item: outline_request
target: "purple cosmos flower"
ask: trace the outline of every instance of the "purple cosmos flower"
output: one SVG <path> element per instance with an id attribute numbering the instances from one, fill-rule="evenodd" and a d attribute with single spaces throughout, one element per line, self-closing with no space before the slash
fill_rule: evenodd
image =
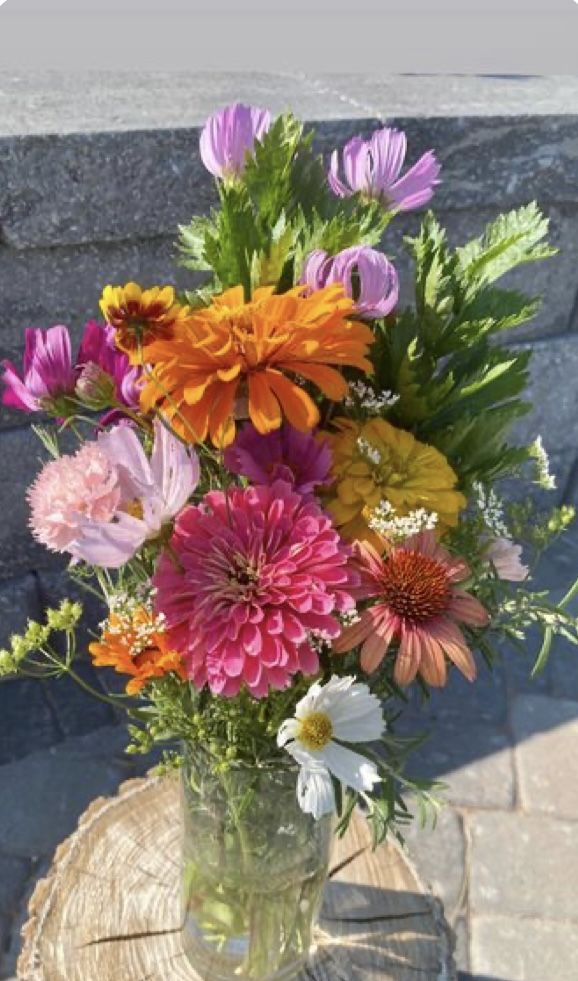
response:
<path id="1" fill-rule="evenodd" d="M 267 435 L 260 435 L 251 423 L 247 423 L 238 434 L 234 443 L 225 451 L 224 458 L 225 465 L 233 473 L 244 476 L 257 485 L 271 485 L 277 480 L 283 480 L 290 483 L 296 492 L 306 497 L 312 496 L 316 487 L 327 483 L 332 460 L 331 453 L 326 442 L 319 441 L 310 433 L 302 433 L 287 424 Z"/>
<path id="2" fill-rule="evenodd" d="M 358 315 L 373 318 L 386 316 L 396 307 L 399 296 L 399 284 L 396 270 L 384 254 L 366 246 L 356 246 L 343 250 L 333 257 L 321 249 L 310 253 L 304 265 L 301 281 L 306 284 L 314 291 L 335 283 L 342 283 L 348 296 L 355 300 L 355 308 Z"/>
<path id="3" fill-rule="evenodd" d="M 130 408 L 137 408 L 139 404 L 141 368 L 130 365 L 128 355 L 117 348 L 115 344 L 115 329 L 109 325 L 103 325 L 95 321 L 89 321 L 86 325 L 79 349 L 76 366 L 81 370 L 77 385 L 78 394 L 82 396 L 84 387 L 89 386 L 95 379 L 94 365 L 99 367 L 105 376 L 109 376 L 114 385 L 113 394 L 117 401 Z M 104 426 L 115 420 L 123 413 L 117 409 L 100 420 Z M 104 388 L 101 378 L 100 388 Z"/>
<path id="4" fill-rule="evenodd" d="M 272 119 L 270 111 L 237 103 L 212 114 L 207 120 L 200 137 L 200 154 L 205 167 L 218 178 L 225 179 L 239 176 L 243 171 L 247 156 L 253 152 L 256 141 L 261 141 L 271 124 Z"/>
<path id="5" fill-rule="evenodd" d="M 328 177 L 329 184 L 336 195 L 344 197 L 360 192 L 368 197 L 378 199 L 390 210 L 408 211 L 421 207 L 429 202 L 433 195 L 433 189 L 439 182 L 440 166 L 433 151 L 426 152 L 404 175 L 400 176 L 406 155 L 407 143 L 405 132 L 386 127 L 375 131 L 368 141 L 358 136 L 351 139 L 343 148 L 342 157 L 345 182 L 339 176 L 339 150 L 333 150 Z"/>
<path id="6" fill-rule="evenodd" d="M 54 410 L 62 411 L 62 404 L 58 405 L 64 397 L 74 394 L 76 375 L 72 362 L 70 337 L 67 328 L 62 325 L 57 325 L 45 330 L 38 328 L 26 328 L 25 333 L 25 348 L 21 378 L 12 362 L 5 360 L 1 363 L 4 368 L 3 381 L 6 388 L 1 399 L 5 405 L 27 412 Z"/>

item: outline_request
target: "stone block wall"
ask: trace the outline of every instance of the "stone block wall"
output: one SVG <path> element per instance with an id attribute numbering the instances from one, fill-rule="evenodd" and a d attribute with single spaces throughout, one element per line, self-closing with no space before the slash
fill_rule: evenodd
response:
<path id="1" fill-rule="evenodd" d="M 559 498 L 576 496 L 578 438 L 578 78 L 523 79 L 332 76 L 149 74 L 0 74 L 0 357 L 20 361 L 24 327 L 66 323 L 77 338 L 86 319 L 95 315 L 102 286 L 108 282 L 191 283 L 191 275 L 174 264 L 176 225 L 210 206 L 214 191 L 198 155 L 198 135 L 205 116 L 216 107 L 238 99 L 268 106 L 275 112 L 290 108 L 316 127 L 319 149 L 326 154 L 356 133 L 369 133 L 381 120 L 407 130 L 410 162 L 426 149 L 435 148 L 444 167 L 434 206 L 455 244 L 477 234 L 497 212 L 536 199 L 551 219 L 552 240 L 562 250 L 557 258 L 514 274 L 511 284 L 546 297 L 542 313 L 516 339 L 534 347 L 533 392 L 537 408 L 524 425 L 524 436 L 539 430 L 559 469 Z M 0 643 L 59 588 L 61 563 L 32 542 L 26 526 L 25 490 L 38 468 L 39 449 L 25 415 L 0 408 L 0 612 Z M 410 269 L 400 253 L 402 235 L 417 228 L 417 216 L 404 216 L 393 222 L 385 243 L 407 283 Z"/>

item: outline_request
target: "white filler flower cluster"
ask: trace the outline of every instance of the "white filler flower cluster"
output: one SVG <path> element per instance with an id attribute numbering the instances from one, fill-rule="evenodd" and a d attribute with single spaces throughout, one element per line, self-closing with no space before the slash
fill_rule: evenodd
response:
<path id="1" fill-rule="evenodd" d="M 493 490 L 476 481 L 473 485 L 473 490 L 476 495 L 476 503 L 482 517 L 487 528 L 492 531 L 496 537 L 509 537 L 509 531 L 504 518 L 504 512 L 503 503 L 500 497 Z"/>
<path id="2" fill-rule="evenodd" d="M 361 381 L 355 381 L 350 384 L 348 396 L 344 399 L 344 405 L 349 408 L 355 407 L 356 403 L 368 413 L 380 413 L 383 409 L 392 407 L 399 400 L 400 396 L 388 390 L 377 392 L 370 386 Z"/>
<path id="3" fill-rule="evenodd" d="M 552 490 L 556 488 L 556 476 L 550 472 L 550 463 L 548 454 L 543 444 L 541 436 L 538 436 L 535 440 L 531 447 L 530 452 L 536 463 L 536 483 L 542 488 L 546 490 Z"/>
<path id="4" fill-rule="evenodd" d="M 389 501 L 383 500 L 371 513 L 368 519 L 369 527 L 378 534 L 384 537 L 403 540 L 425 530 L 434 530 L 438 521 L 438 516 L 436 512 L 430 512 L 423 508 L 419 508 L 411 511 L 406 515 L 398 515 Z"/>

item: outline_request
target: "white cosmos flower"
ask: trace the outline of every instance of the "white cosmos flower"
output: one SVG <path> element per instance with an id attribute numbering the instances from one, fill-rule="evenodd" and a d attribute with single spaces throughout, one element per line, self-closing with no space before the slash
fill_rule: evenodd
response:
<path id="1" fill-rule="evenodd" d="M 297 790 L 298 801 L 303 810 L 318 819 L 323 815 L 335 811 L 335 797 L 331 775 L 335 776 L 341 783 L 358 791 L 370 792 L 375 784 L 381 780 L 376 766 L 362 755 L 346 747 L 341 743 L 366 743 L 380 739 L 385 727 L 380 702 L 364 683 L 355 683 L 355 677 L 333 677 L 325 685 L 315 682 L 297 705 L 294 717 L 283 722 L 278 732 L 277 741 L 300 765 Z"/>

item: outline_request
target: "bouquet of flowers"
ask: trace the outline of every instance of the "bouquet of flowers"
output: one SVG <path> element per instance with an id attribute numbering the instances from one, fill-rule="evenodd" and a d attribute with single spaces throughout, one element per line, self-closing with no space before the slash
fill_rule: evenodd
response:
<path id="1" fill-rule="evenodd" d="M 198 274 L 180 296 L 172 287 L 105 286 L 100 302 L 101 320 L 87 323 L 76 358 L 65 326 L 27 330 L 23 368 L 4 362 L 4 403 L 44 417 L 36 429 L 49 457 L 28 493 L 33 536 L 48 548 L 70 557 L 70 577 L 105 601 L 106 618 L 89 648 L 94 664 L 126 676 L 126 693 L 108 696 L 128 713 L 132 753 L 167 744 L 163 767 L 183 767 L 185 834 L 184 893 L 190 940 L 225 977 L 289 977 L 306 956 L 324 879 L 331 831 L 344 832 L 357 805 L 365 812 L 377 844 L 409 818 L 409 799 L 432 803 L 431 787 L 406 775 L 405 760 L 413 742 L 401 739 L 394 728 L 412 683 L 426 696 L 456 670 L 474 683 L 479 651 L 490 667 L 504 638 L 524 647 L 526 632 L 537 625 L 545 636 L 533 669 L 541 670 L 554 633 L 578 642 L 577 622 L 565 608 L 576 587 L 558 604 L 531 588 L 530 570 L 545 547 L 574 517 L 569 507 L 537 514 L 530 499 L 504 506 L 498 488 L 505 477 L 552 485 L 543 444 L 517 445 L 512 425 L 530 407 L 520 399 L 528 380 L 528 352 L 505 347 L 502 334 L 534 316 L 540 301 L 494 284 L 514 267 L 554 255 L 545 241 L 547 223 L 534 203 L 496 218 L 479 238 L 453 250 L 432 213 L 426 213 L 417 236 L 404 240 L 414 266 L 414 303 L 401 308 L 396 263 L 381 250 L 389 223 L 401 213 L 427 206 L 440 179 L 440 165 L 431 151 L 406 168 L 406 135 L 388 127 L 333 151 L 328 170 L 304 128 L 290 113 L 273 120 L 268 111 L 236 104 L 209 117 L 200 139 L 201 160 L 216 179 L 219 206 L 179 229 L 180 262 Z M 75 630 L 82 612 L 78 602 L 65 601 L 0 651 L 0 674 L 77 677 Z"/>

